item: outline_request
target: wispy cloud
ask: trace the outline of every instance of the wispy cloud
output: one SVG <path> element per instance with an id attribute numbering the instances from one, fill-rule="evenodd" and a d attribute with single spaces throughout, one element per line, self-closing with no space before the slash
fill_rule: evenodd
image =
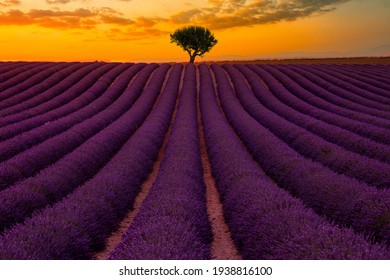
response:
<path id="1" fill-rule="evenodd" d="M 106 32 L 105 35 L 107 37 L 111 40 L 114 41 L 118 41 L 139 40 L 154 37 L 165 36 L 169 35 L 169 32 L 154 28 L 145 28 L 140 30 L 132 29 L 134 28 L 121 29 L 115 28 Z"/>
<path id="2" fill-rule="evenodd" d="M 128 18 L 121 16 L 121 13 L 106 7 L 107 8 L 91 9 L 80 8 L 70 11 L 55 9 L 32 9 L 28 12 L 24 12 L 20 10 L 12 9 L 5 12 L 0 12 L 0 25 L 36 25 L 49 28 L 72 29 L 89 29 L 94 28 L 101 24 L 124 25 L 132 24 L 135 22 Z"/>
<path id="3" fill-rule="evenodd" d="M 178 13 L 170 17 L 172 22 L 178 24 L 185 24 L 189 23 L 206 25 L 206 26 L 215 30 L 224 29 L 241 26 L 248 26 L 260 24 L 271 23 L 282 21 L 290 21 L 309 16 L 328 12 L 334 10 L 338 4 L 350 1 L 351 0 L 260 0 L 250 1 L 242 0 L 208 0 L 212 7 L 203 9 L 193 9 Z"/>
<path id="4" fill-rule="evenodd" d="M 93 0 L 44 0 L 47 2 L 45 3 L 52 4 L 66 4 L 72 2 L 93 2 Z M 116 1 L 121 2 L 129 2 L 133 0 L 111 0 L 112 2 Z"/>
<path id="5" fill-rule="evenodd" d="M 21 2 L 18 0 L 4 0 L 0 1 L 0 7 L 7 7 L 16 5 L 20 5 Z"/>
<path id="6" fill-rule="evenodd" d="M 214 30 L 219 30 L 243 26 L 247 26 L 284 21 L 288 21 L 328 12 L 333 10 L 340 4 L 351 0 L 230 0 L 209 0 L 207 6 L 201 7 L 189 4 L 188 9 L 166 17 L 153 17 L 143 16 L 135 18 L 129 18 L 120 12 L 109 7 L 91 8 L 81 8 L 73 10 L 64 10 L 59 8 L 45 9 L 33 9 L 29 11 L 14 9 L 10 7 L 21 3 L 17 0 L 0 1 L 0 7 L 8 7 L 8 11 L 0 11 L 0 25 L 35 25 L 48 28 L 65 29 L 95 29 L 102 25 L 112 26 L 103 30 L 116 30 L 106 32 L 110 38 L 116 38 L 120 40 L 166 35 L 168 32 L 161 28 L 161 23 L 178 26 L 192 24 L 202 25 Z M 92 3 L 92 0 L 45 0 L 50 4 L 65 4 L 75 1 Z M 111 0 L 128 2 L 132 0 Z"/>
<path id="7" fill-rule="evenodd" d="M 46 0 L 46 3 L 51 4 L 66 4 L 70 2 L 72 2 L 72 0 Z"/>
<path id="8" fill-rule="evenodd" d="M 158 23 L 167 22 L 168 22 L 168 20 L 164 18 L 158 17 L 142 17 L 144 16 L 136 18 L 135 25 L 135 26 L 140 27 L 149 28 L 154 26 L 158 24 Z"/>

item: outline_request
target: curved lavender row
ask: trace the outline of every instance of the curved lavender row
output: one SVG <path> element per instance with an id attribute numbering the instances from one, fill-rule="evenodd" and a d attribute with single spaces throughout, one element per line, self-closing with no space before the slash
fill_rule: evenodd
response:
<path id="1" fill-rule="evenodd" d="M 20 83 L 25 81 L 34 75 L 56 64 L 56 63 L 41 62 L 39 63 L 32 63 L 16 69 L 4 74 L 0 75 L 1 80 L 4 80 L 0 84 L 0 102 L 11 96 L 13 96 L 13 92 L 2 92 L 9 88 L 16 86 Z"/>
<path id="2" fill-rule="evenodd" d="M 40 171 L 36 176 L 28 178 L 0 192 L 0 232 L 17 222 L 21 221 L 28 216 L 34 211 L 47 205 L 56 202 L 77 187 L 89 179 L 106 164 L 143 122 L 146 118 L 154 103 L 170 66 L 166 64 L 159 67 L 153 75 L 149 84 L 133 107 L 130 96 L 133 92 L 122 95 L 114 106 L 119 104 L 127 110 L 121 117 L 83 143 L 77 148 L 49 167 Z"/>
<path id="3" fill-rule="evenodd" d="M 265 127 L 276 136 L 300 154 L 322 164 L 337 173 L 352 177 L 380 188 L 390 188 L 390 165 L 347 150 L 335 144 L 329 142 L 307 130 L 281 117 L 260 103 L 253 94 L 249 88 L 240 72 L 231 65 L 224 65 L 234 85 L 235 91 L 242 103 L 245 110 L 264 127 Z"/>
<path id="4" fill-rule="evenodd" d="M 368 70 L 365 72 L 360 71 L 357 67 L 355 69 L 351 68 L 347 70 L 341 65 L 334 65 L 334 67 L 329 67 L 329 65 L 323 65 L 326 67 L 318 67 L 318 65 L 314 65 L 311 69 L 315 69 L 325 73 L 333 78 L 336 78 L 342 81 L 345 81 L 346 85 L 353 85 L 353 88 L 359 88 L 371 92 L 379 97 L 383 97 L 388 99 L 390 96 L 389 89 L 390 91 L 390 77 L 382 78 L 372 70 Z"/>
<path id="5" fill-rule="evenodd" d="M 83 79 L 87 77 L 90 73 L 95 71 L 104 64 L 97 62 L 92 63 L 81 63 L 79 69 L 75 69 L 69 73 L 69 75 L 61 80 L 52 87 L 43 92 L 39 95 L 37 95 L 32 98 L 14 106 L 1 110 L 0 115 L 2 118 L 0 122 L 0 127 L 21 121 L 27 118 L 31 118 L 37 115 L 45 113 L 58 107 L 64 104 L 66 100 L 71 100 L 72 87 L 74 89 L 78 83 L 83 83 Z M 96 82 L 100 76 L 96 76 Z M 77 94 L 73 94 L 73 98 L 75 98 Z M 80 90 L 77 96 L 81 94 Z M 77 68 L 77 64 L 73 67 Z M 85 80 L 90 82 L 90 79 Z M 28 113 L 24 112 L 26 109 Z"/>
<path id="6" fill-rule="evenodd" d="M 22 72 L 32 68 L 39 64 L 41 62 L 12 62 L 6 63 L 2 62 L 0 77 L 0 85 L 11 78 L 14 77 Z M 43 64 L 42 61 L 41 64 Z"/>
<path id="7" fill-rule="evenodd" d="M 361 105 L 374 108 L 388 112 L 389 110 L 385 104 L 389 105 L 390 98 L 390 93 L 383 88 L 374 87 L 366 83 L 358 81 L 358 80 L 345 75 L 334 70 L 334 67 L 329 69 L 324 65 L 326 67 L 317 67 L 315 64 L 311 67 L 305 67 L 301 65 L 295 68 L 300 70 L 306 78 L 308 78 L 320 86 L 332 92 L 337 96 L 344 97 L 348 101 L 350 100 Z M 319 78 L 314 78 L 317 74 Z M 311 74 L 306 76 L 306 73 L 310 73 Z"/>
<path id="8" fill-rule="evenodd" d="M 112 70 L 116 65 L 110 63 L 101 66 L 93 67 L 89 73 L 82 77 L 82 79 L 66 91 L 57 97 L 49 104 L 43 104 L 24 112 L 17 113 L 0 119 L 0 140 L 4 140 L 36 127 L 40 125 L 70 114 L 75 111 L 82 108 L 92 102 L 96 99 L 96 89 L 98 89 L 97 83 L 99 79 L 105 75 L 111 75 L 108 70 Z"/>
<path id="9" fill-rule="evenodd" d="M 370 71 L 375 71 L 375 73 L 388 77 L 386 74 L 390 73 L 389 64 L 381 63 L 377 63 L 379 64 L 358 64 L 356 65 L 356 69 Z M 344 65 L 347 66 L 349 65 Z"/>
<path id="10" fill-rule="evenodd" d="M 378 76 L 371 72 L 359 73 L 350 69 L 351 70 L 346 70 L 338 65 L 334 65 L 334 67 L 330 67 L 326 65 L 323 67 L 311 67 L 310 69 L 314 68 L 327 73 L 328 74 L 344 81 L 348 82 L 348 84 L 360 87 L 369 91 L 377 93 L 377 95 L 382 96 L 389 98 L 390 94 L 389 89 L 390 91 L 390 78 L 384 79 L 381 81 L 377 80 Z"/>
<path id="11" fill-rule="evenodd" d="M 346 176 L 337 174 L 320 164 L 305 158 L 292 149 L 278 138 L 263 127 L 244 110 L 238 100 L 234 95 L 223 69 L 217 65 L 211 65 L 217 77 L 217 82 L 226 84 L 219 92 L 222 106 L 226 113 L 227 117 L 247 147 L 266 173 L 282 187 L 286 189 L 295 196 L 301 199 L 318 213 L 325 216 L 343 226 L 350 226 L 357 232 L 369 233 L 377 241 L 382 241 L 390 245 L 390 190 L 381 190 Z"/>
<path id="12" fill-rule="evenodd" d="M 16 85 L 11 87 L 7 87 L 1 91 L 0 96 L 0 100 L 3 100 L 0 104 L 0 109 L 3 109 L 9 106 L 6 102 L 6 100 L 20 98 L 22 99 L 24 95 L 26 90 L 34 86 L 39 84 L 50 76 L 59 71 L 65 67 L 65 65 L 73 64 L 75 63 L 67 63 L 63 62 L 61 63 L 51 63 L 48 65 L 43 65 L 40 67 L 33 68 L 31 71 L 30 69 L 24 80 L 19 80 L 19 83 Z M 36 73 L 35 72 L 36 68 L 42 69 Z M 24 75 L 18 75 L 21 76 L 26 76 Z"/>
<path id="13" fill-rule="evenodd" d="M 22 65 L 27 63 L 28 62 L 23 62 L 17 61 L 13 62 L 9 61 L 1 61 L 0 64 L 0 71 L 3 72 L 8 71 L 10 69 L 14 69 L 18 64 Z M 5 69 L 7 70 L 4 70 Z"/>
<path id="14" fill-rule="evenodd" d="M 264 173 L 254 161 L 224 118 L 216 102 L 209 69 L 204 65 L 200 65 L 201 85 L 200 91 L 202 118 L 206 141 L 213 172 L 223 204 L 224 216 L 229 226 L 232 236 L 244 259 L 387 259 L 389 254 L 379 246 L 373 246 L 360 235 L 355 234 L 351 229 L 340 229 L 336 226 L 332 226 L 324 219 L 317 215 L 303 204 L 299 199 L 294 198 L 287 192 L 279 188 L 269 180 Z M 217 79 L 220 90 L 224 90 L 226 84 Z"/>
<path id="15" fill-rule="evenodd" d="M 0 77 L 1 82 L 0 83 L 0 92 L 1 92 L 22 82 L 34 75 L 58 63 L 52 62 L 32 62 L 34 63 L 29 63 L 25 65 L 17 65 L 13 64 L 13 67 L 6 72 L 1 74 Z M 1 101 L 9 97 L 6 94 L 4 97 L 2 92 L 0 98 Z"/>
<path id="16" fill-rule="evenodd" d="M 58 135 L 76 125 L 80 125 L 83 121 L 87 120 L 107 108 L 121 95 L 122 91 L 127 85 L 130 79 L 138 72 L 139 68 L 135 66 L 135 69 L 130 68 L 125 72 L 121 74 L 129 65 L 124 64 L 113 69 L 107 73 L 107 80 L 105 81 L 96 82 L 92 88 L 85 92 L 86 96 L 90 98 L 95 97 L 91 103 L 74 113 L 39 127 L 16 136 L 0 143 L 0 161 L 4 161 L 38 144 L 43 142 L 51 137 Z M 116 80 L 119 73 L 121 78 L 122 79 Z M 111 84 L 116 79 L 115 83 L 111 85 Z"/>
<path id="17" fill-rule="evenodd" d="M 339 69 L 340 68 L 341 68 L 347 71 L 347 73 L 353 71 L 351 72 L 355 72 L 360 75 L 364 76 L 368 74 L 370 78 L 371 78 L 378 81 L 383 85 L 383 84 L 387 84 L 388 85 L 390 81 L 390 79 L 389 75 L 390 71 L 386 72 L 386 65 L 378 65 L 380 64 L 373 65 L 369 65 L 365 64 L 367 65 L 355 65 L 352 67 L 345 67 L 348 65 L 340 65 Z M 389 66 L 387 64 L 387 71 Z"/>
<path id="18" fill-rule="evenodd" d="M 205 185 L 203 179 L 203 173 L 200 155 L 200 145 L 197 124 L 196 93 L 196 70 L 194 64 L 187 64 L 178 109 L 170 137 L 159 170 L 157 177 L 139 211 L 117 246 L 109 255 L 109 259 L 210 259 L 212 234 L 207 212 L 206 203 Z"/>
<path id="19" fill-rule="evenodd" d="M 58 203 L 35 214 L 24 222 L 4 232 L 0 239 L 0 259 L 85 259 L 92 258 L 94 251 L 102 248 L 106 239 L 117 226 L 131 208 L 143 182 L 151 171 L 169 125 L 176 101 L 180 78 L 176 73 L 181 71 L 182 65 L 176 64 L 173 68 L 164 90 L 155 108 L 143 124 L 103 169 L 94 177 Z"/>
<path id="20" fill-rule="evenodd" d="M 376 142 L 364 137 L 358 135 L 335 125 L 331 125 L 327 123 L 295 110 L 292 108 L 286 105 L 276 98 L 269 89 L 262 84 L 261 81 L 257 75 L 245 65 L 234 65 L 244 76 L 249 83 L 257 99 L 270 110 L 287 120 L 292 122 L 332 143 L 339 145 L 351 151 L 385 162 L 390 163 L 390 146 Z"/>
<path id="21" fill-rule="evenodd" d="M 29 149 L 22 152 L 0 164 L 0 189 L 4 189 L 9 185 L 33 175 L 40 170 L 53 163 L 76 148 L 88 139 L 106 127 L 112 122 L 119 118 L 127 109 L 128 104 L 122 104 L 118 98 L 112 105 L 111 95 L 116 99 L 122 92 L 126 86 L 128 81 L 127 77 L 122 77 L 125 80 L 115 81 L 120 84 L 120 89 L 114 84 L 112 89 L 106 91 L 108 101 L 105 109 L 97 112 L 98 113 L 65 131 L 38 144 Z M 130 90 L 134 91 L 137 97 L 142 90 L 152 71 L 158 66 L 150 63 L 144 70 L 146 71 L 141 71 L 134 83 L 130 85 Z M 128 65 L 117 66 L 120 74 Z M 107 86 L 111 81 L 106 80 Z M 130 100 L 132 105 L 134 99 Z"/>
<path id="22" fill-rule="evenodd" d="M 347 76 L 348 77 L 363 81 L 367 84 L 371 85 L 373 88 L 377 88 L 390 89 L 390 79 L 389 75 L 384 72 L 378 65 L 374 65 L 378 67 L 367 67 L 367 65 L 355 65 L 355 67 L 344 67 L 347 65 L 335 65 L 335 70 Z"/>
<path id="23" fill-rule="evenodd" d="M 4 102 L 9 104 L 14 103 L 14 105 L 1 110 L 0 113 L 0 117 L 2 117 L 20 112 L 28 109 L 29 110 L 37 105 L 41 106 L 52 99 L 60 95 L 69 88 L 80 80 L 88 73 L 83 69 L 89 68 L 88 65 L 92 66 L 91 63 L 78 63 L 64 68 L 43 81 L 39 84 L 26 90 L 23 99 L 16 98 L 18 95 L 14 98 L 9 98 Z"/>
<path id="24" fill-rule="evenodd" d="M 357 83 L 355 79 L 350 79 L 343 75 L 335 73 L 330 74 L 326 67 L 315 67 L 317 66 L 307 67 L 290 65 L 290 69 L 294 69 L 296 73 L 300 74 L 321 88 L 326 89 L 326 91 L 332 94 L 331 98 L 336 101 L 340 100 L 339 104 L 345 103 L 345 101 L 372 108 L 387 112 L 389 112 L 390 101 L 389 96 L 380 95 L 371 90 L 356 86 Z M 284 69 L 287 67 L 277 67 L 276 68 Z M 333 95 L 341 98 L 333 98 Z M 387 91 L 382 89 L 383 93 Z"/>
<path id="25" fill-rule="evenodd" d="M 273 75 L 279 82 L 292 93 L 305 102 L 319 109 L 325 110 L 332 113 L 372 125 L 385 128 L 390 128 L 390 124 L 389 120 L 367 114 L 337 105 L 317 96 L 322 89 L 315 85 L 315 84 L 304 77 L 289 69 L 283 69 L 283 71 L 268 66 L 262 67 L 262 71 L 267 72 L 267 75 Z M 291 65 L 291 69 L 295 66 Z"/>
<path id="26" fill-rule="evenodd" d="M 262 66 L 265 69 L 279 78 L 286 87 L 294 87 L 297 91 L 297 83 L 301 89 L 306 89 L 305 94 L 305 98 L 308 100 L 313 100 L 316 105 L 314 106 L 325 106 L 329 108 L 327 109 L 338 113 L 338 111 L 346 112 L 351 111 L 360 116 L 374 117 L 378 122 L 383 123 L 388 127 L 390 124 L 390 112 L 386 112 L 381 110 L 364 106 L 345 99 L 331 93 L 324 88 L 317 85 L 318 80 L 315 75 L 313 75 L 309 72 L 305 72 L 302 74 L 300 70 L 292 64 L 289 68 Z M 287 81 L 286 76 L 295 81 L 295 83 L 287 86 Z M 315 82 L 309 80 L 306 76 L 312 79 L 317 81 Z"/>
<path id="27" fill-rule="evenodd" d="M 82 64 L 77 62 L 73 63 L 68 63 L 59 68 L 48 76 L 42 79 L 40 82 L 13 96 L 11 96 L 5 100 L 1 102 L 0 111 L 0 116 L 6 116 L 14 111 L 16 106 L 16 113 L 17 111 L 17 107 L 25 103 L 31 102 L 30 100 L 35 98 L 36 100 L 43 93 L 53 87 L 79 68 L 81 68 Z M 45 73 L 41 73 L 42 76 Z"/>
<path id="28" fill-rule="evenodd" d="M 20 66 L 25 65 L 28 63 L 26 62 L 11 62 L 1 61 L 0 64 L 0 74 L 5 73 L 8 71 L 10 71 L 17 68 L 20 64 Z M 1 84 L 1 80 L 0 78 L 0 82 Z"/>
<path id="29" fill-rule="evenodd" d="M 271 67 L 269 67 L 265 71 L 263 66 L 261 69 L 258 65 L 250 65 L 251 69 L 260 74 L 262 78 L 269 80 L 274 80 L 272 86 L 287 89 L 290 94 L 292 93 L 301 101 L 316 108 L 316 110 L 320 109 L 336 115 L 361 122 L 381 128 L 390 128 L 389 120 L 382 119 L 377 117 L 362 113 L 346 108 L 338 106 L 323 99 L 318 97 L 316 90 L 322 90 L 309 80 L 291 70 L 289 71 L 289 75 Z M 304 84 L 306 88 L 302 87 L 301 83 Z M 310 91 L 306 87 L 312 90 Z"/>
<path id="30" fill-rule="evenodd" d="M 297 97 L 300 93 L 296 90 L 289 91 L 283 86 L 272 76 L 266 71 L 255 66 L 249 65 L 248 67 L 252 70 L 262 79 L 263 79 L 274 95 L 276 97 L 282 102 L 300 112 L 326 122 L 348 130 L 352 132 L 387 145 L 390 144 L 390 131 L 382 127 L 378 124 L 378 126 L 374 126 L 356 120 L 357 116 L 354 112 L 351 112 L 345 116 L 330 112 L 325 109 L 318 108 Z M 289 83 L 294 83 L 290 78 Z M 304 91 L 301 87 L 300 91 Z"/>

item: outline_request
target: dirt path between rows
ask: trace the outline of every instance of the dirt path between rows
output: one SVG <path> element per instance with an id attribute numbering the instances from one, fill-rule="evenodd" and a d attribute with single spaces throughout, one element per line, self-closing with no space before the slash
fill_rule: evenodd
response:
<path id="1" fill-rule="evenodd" d="M 207 151 L 206 145 L 200 120 L 198 120 L 200 139 L 200 149 L 204 175 L 204 180 L 206 187 L 206 191 L 207 209 L 213 233 L 213 241 L 211 245 L 212 255 L 212 259 L 223 260 L 235 260 L 242 259 L 232 239 L 230 232 L 224 219 L 222 206 L 214 179 L 211 172 L 211 167 Z"/>
<path id="2" fill-rule="evenodd" d="M 208 216 L 212 227 L 213 237 L 213 241 L 211 245 L 212 255 L 212 259 L 223 260 L 235 260 L 242 259 L 231 237 L 231 234 L 223 216 L 223 208 L 220 200 L 215 181 L 212 175 L 210 159 L 209 158 L 202 125 L 199 97 L 200 82 L 199 81 L 199 72 L 197 72 L 197 93 L 198 91 L 197 106 L 198 131 L 200 142 L 200 149 L 203 171 L 203 175 L 206 188 L 206 196 Z"/>
<path id="3" fill-rule="evenodd" d="M 171 133 L 174 120 L 176 116 L 177 108 L 178 104 L 177 99 L 174 111 L 172 115 L 170 123 L 167 131 L 164 137 L 163 143 L 159 151 L 157 159 L 154 164 L 151 172 L 145 181 L 141 186 L 140 192 L 137 195 L 134 202 L 133 209 L 129 211 L 125 217 L 120 224 L 117 230 L 106 240 L 106 244 L 105 248 L 101 251 L 95 253 L 94 258 L 99 260 L 103 260 L 107 259 L 109 254 L 119 243 L 122 237 L 127 230 L 130 225 L 137 214 L 139 213 L 141 205 L 146 198 L 153 184 L 157 177 L 161 162 L 163 158 L 166 147 Z M 167 77 L 170 75 L 167 73 Z M 180 87 L 182 87 L 182 81 Z M 167 82 L 165 80 L 164 84 Z"/>
<path id="4" fill-rule="evenodd" d="M 230 232 L 224 220 L 222 206 L 214 179 L 211 172 L 211 166 L 208 155 L 202 127 L 199 105 L 197 103 L 198 119 L 198 131 L 200 139 L 200 152 L 204 175 L 204 180 L 206 188 L 206 200 L 209 219 L 212 227 L 213 239 L 211 246 L 212 255 L 212 259 L 221 260 L 233 260 L 242 259 L 232 240 Z M 128 228 L 139 211 L 143 202 L 146 198 L 149 191 L 156 179 L 172 129 L 177 110 L 177 104 L 170 124 L 152 171 L 144 183 L 142 184 L 141 189 L 135 200 L 134 207 L 126 216 L 120 224 L 117 230 L 107 239 L 105 248 L 101 251 L 95 253 L 94 258 L 98 260 L 106 260 L 108 256 L 120 242 L 121 238 Z"/>

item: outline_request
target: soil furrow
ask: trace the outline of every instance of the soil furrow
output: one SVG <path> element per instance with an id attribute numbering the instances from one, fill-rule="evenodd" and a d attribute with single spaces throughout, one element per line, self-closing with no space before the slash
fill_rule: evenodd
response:
<path id="1" fill-rule="evenodd" d="M 171 119 L 167 132 L 164 137 L 163 143 L 159 151 L 157 159 L 154 164 L 153 169 L 145 181 L 142 185 L 140 191 L 137 196 L 134 203 L 133 209 L 131 209 L 122 221 L 119 226 L 117 230 L 106 240 L 106 244 L 105 248 L 101 251 L 95 253 L 94 258 L 98 260 L 106 260 L 109 254 L 119 243 L 123 235 L 131 224 L 134 218 L 139 212 L 142 204 L 148 195 L 149 191 L 156 179 L 169 137 L 170 137 L 173 124 L 175 119 L 179 97 L 179 94 L 176 101 L 175 109 L 173 113 Z M 182 79 L 181 82 L 179 92 L 180 93 L 182 85 Z M 167 72 L 167 78 L 168 78 L 170 72 Z M 162 88 L 165 86 L 165 81 L 164 84 Z"/>
<path id="2" fill-rule="evenodd" d="M 215 181 L 212 175 L 211 166 L 207 151 L 201 119 L 201 115 L 199 103 L 199 74 L 198 77 L 198 100 L 197 104 L 198 116 L 198 131 L 200 139 L 200 149 L 203 171 L 203 175 L 206 188 L 206 194 L 207 208 L 210 222 L 212 227 L 213 235 L 213 241 L 211 245 L 212 254 L 212 258 L 218 260 L 236 260 L 241 259 L 240 254 L 235 246 L 231 236 L 231 234 L 223 216 L 222 204 L 220 200 Z"/>

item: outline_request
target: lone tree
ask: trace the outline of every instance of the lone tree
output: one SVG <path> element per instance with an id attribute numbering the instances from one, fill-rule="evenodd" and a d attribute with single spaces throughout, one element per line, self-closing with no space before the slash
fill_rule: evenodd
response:
<path id="1" fill-rule="evenodd" d="M 211 33 L 208 29 L 200 26 L 190 26 L 180 29 L 176 30 L 172 35 L 170 33 L 171 43 L 175 43 L 182 48 L 189 54 L 190 58 L 190 63 L 194 62 L 196 56 L 203 56 L 205 52 L 209 52 L 214 45 L 218 42 Z"/>

